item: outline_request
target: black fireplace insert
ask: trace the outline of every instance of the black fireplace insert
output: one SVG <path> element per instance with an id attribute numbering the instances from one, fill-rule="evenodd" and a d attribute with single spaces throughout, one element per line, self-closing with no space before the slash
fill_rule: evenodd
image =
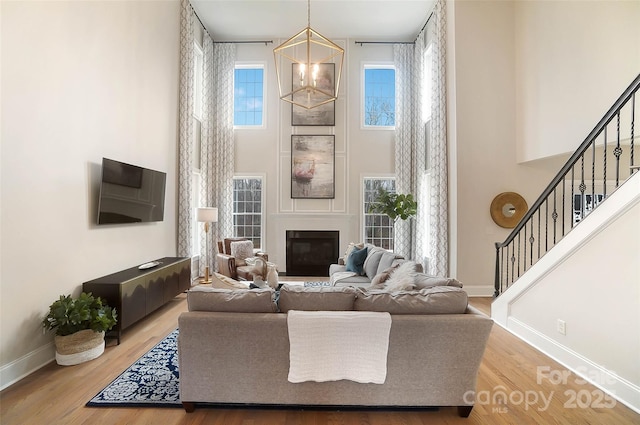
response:
<path id="1" fill-rule="evenodd" d="M 339 231 L 293 230 L 286 230 L 286 276 L 328 276 L 329 267 L 331 263 L 336 263 L 339 255 Z"/>

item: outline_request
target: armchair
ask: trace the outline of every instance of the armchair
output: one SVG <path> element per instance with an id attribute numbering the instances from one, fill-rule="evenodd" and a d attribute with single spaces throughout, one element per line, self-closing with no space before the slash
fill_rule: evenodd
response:
<path id="1" fill-rule="evenodd" d="M 238 244 L 234 245 L 237 250 L 232 250 L 232 243 L 246 241 L 251 242 L 246 238 L 226 238 L 218 243 L 218 252 L 216 256 L 217 272 L 236 280 L 254 280 L 253 272 L 254 268 L 253 264 L 250 264 L 245 260 L 251 256 L 262 258 L 265 262 L 268 261 L 268 254 L 257 249 L 253 249 L 253 245 L 251 243 L 251 255 L 245 251 L 244 255 L 237 255 L 243 250 L 238 247 Z M 245 248 L 250 244 L 242 244 Z"/>

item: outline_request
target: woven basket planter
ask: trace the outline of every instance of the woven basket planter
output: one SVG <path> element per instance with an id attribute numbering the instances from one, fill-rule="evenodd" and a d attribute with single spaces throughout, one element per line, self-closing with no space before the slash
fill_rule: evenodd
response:
<path id="1" fill-rule="evenodd" d="M 54 340 L 56 348 L 56 362 L 60 365 L 73 365 L 85 362 L 99 357 L 104 351 L 105 345 L 104 338 L 105 332 L 96 332 L 90 329 L 86 329 L 66 336 L 55 336 Z"/>

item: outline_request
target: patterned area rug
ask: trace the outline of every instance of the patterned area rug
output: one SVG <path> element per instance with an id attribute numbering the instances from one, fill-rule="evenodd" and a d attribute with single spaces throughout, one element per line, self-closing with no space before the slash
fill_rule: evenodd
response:
<path id="1" fill-rule="evenodd" d="M 179 383 L 177 345 L 178 330 L 176 329 L 145 354 L 87 403 L 88 407 L 182 407 L 179 394 Z"/>
<path id="2" fill-rule="evenodd" d="M 304 287 L 328 287 L 332 286 L 330 282 L 326 281 L 308 281 L 304 283 Z"/>

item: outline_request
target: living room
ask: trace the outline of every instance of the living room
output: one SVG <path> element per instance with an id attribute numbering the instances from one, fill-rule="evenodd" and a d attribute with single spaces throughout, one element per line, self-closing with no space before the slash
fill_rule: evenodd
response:
<path id="1" fill-rule="evenodd" d="M 178 164 L 177 160 L 180 36 L 179 1 L 132 2 L 2 2 L 2 251 L 0 329 L 2 389 L 53 359 L 51 336 L 42 333 L 40 323 L 48 305 L 60 294 L 77 293 L 85 281 L 177 252 Z M 532 202 L 557 170 L 557 158 L 568 156 L 637 73 L 640 63 L 637 2 L 511 2 L 447 1 L 447 72 L 448 90 L 450 274 L 462 281 L 471 296 L 490 296 L 493 292 L 494 242 L 503 240 L 509 232 L 493 224 L 488 212 L 491 199 L 500 192 L 516 191 Z M 274 96 L 268 96 L 266 129 L 236 132 L 235 172 L 239 175 L 264 175 L 266 188 L 264 248 L 277 264 L 284 261 L 284 231 L 290 226 L 341 229 L 341 249 L 361 238 L 361 177 L 393 176 L 393 132 L 360 129 L 359 78 L 362 61 L 391 62 L 392 46 L 360 46 L 345 38 L 348 57 L 341 96 L 336 105 L 336 137 L 342 161 L 336 172 L 337 199 L 294 201 L 288 195 L 290 129 L 284 126 L 290 110 Z M 99 227 L 95 224 L 101 158 L 113 158 L 167 172 L 167 195 L 164 221 L 146 225 Z M 266 79 L 273 78 L 272 46 L 249 45 L 237 47 L 238 61 L 262 61 L 267 67 Z M 276 92 L 273 80 L 266 93 Z M 613 315 L 615 304 L 605 308 Z"/>

